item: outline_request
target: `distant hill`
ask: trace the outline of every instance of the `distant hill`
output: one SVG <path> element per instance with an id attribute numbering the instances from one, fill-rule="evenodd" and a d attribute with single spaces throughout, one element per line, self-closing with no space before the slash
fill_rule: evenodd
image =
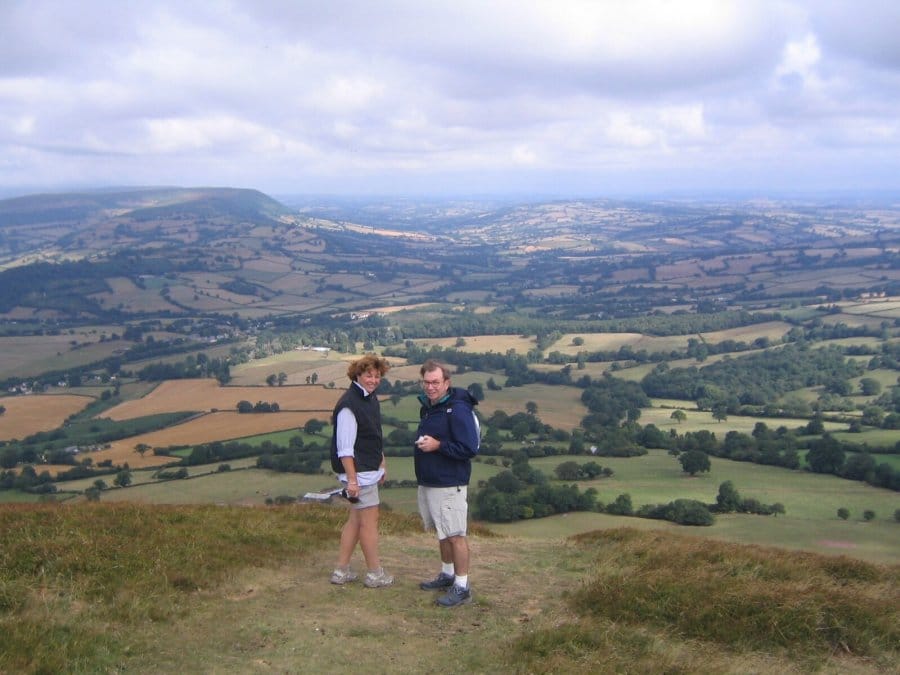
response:
<path id="1" fill-rule="evenodd" d="M 183 236 L 198 228 L 213 229 L 222 234 L 234 235 L 247 225 L 276 224 L 291 211 L 284 205 L 256 190 L 225 188 L 179 188 L 161 187 L 75 193 L 30 195 L 0 201 L 0 263 L 13 266 L 21 260 L 88 257 L 95 253 L 143 244 L 153 244 L 156 248 L 167 242 L 185 243 L 192 238 Z"/>
<path id="2" fill-rule="evenodd" d="M 280 201 L 250 189 L 152 187 L 65 194 L 46 194 L 0 200 L 0 314 L 16 320 L 76 318 L 116 321 L 164 316 L 211 316 L 261 319 L 368 314 L 380 308 L 450 303 L 479 309 L 482 315 L 511 308 L 576 321 L 698 309 L 706 313 L 729 307 L 773 308 L 788 302 L 830 301 L 844 297 L 900 294 L 896 252 L 900 242 L 900 210 L 879 204 L 739 203 L 632 201 L 599 199 L 517 202 L 497 200 L 396 200 L 283 197 Z"/>
<path id="3" fill-rule="evenodd" d="M 113 216 L 123 219 L 143 219 L 176 215 L 183 217 L 233 217 L 273 219 L 290 211 L 284 205 L 256 190 L 228 188 L 187 188 L 149 187 L 95 192 L 51 194 L 38 194 L 0 200 L 0 230 L 8 230 L 20 225 L 58 225 L 62 223 L 81 224 L 90 219 Z"/>

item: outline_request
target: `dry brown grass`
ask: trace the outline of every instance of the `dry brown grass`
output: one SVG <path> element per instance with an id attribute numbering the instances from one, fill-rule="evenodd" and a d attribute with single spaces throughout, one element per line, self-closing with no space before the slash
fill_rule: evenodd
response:
<path id="1" fill-rule="evenodd" d="M 78 412 L 88 405 L 93 399 L 87 396 L 73 395 L 31 395 L 25 396 L 7 397 L 0 399 L 0 404 L 6 407 L 6 412 L 0 416 L 0 440 L 23 439 L 28 436 L 43 431 L 49 431 L 60 427 L 67 417 Z"/>

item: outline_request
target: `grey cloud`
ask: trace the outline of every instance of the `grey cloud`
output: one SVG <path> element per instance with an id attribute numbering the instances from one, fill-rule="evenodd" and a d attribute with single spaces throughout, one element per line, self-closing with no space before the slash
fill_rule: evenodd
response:
<path id="1" fill-rule="evenodd" d="M 565 183 L 588 185 L 625 167 L 632 182 L 642 169 L 650 182 L 677 175 L 679 181 L 758 179 L 767 160 L 777 163 L 789 155 L 797 173 L 809 157 L 807 172 L 846 151 L 848 174 L 860 166 L 876 142 L 889 149 L 900 145 L 896 116 L 900 87 L 897 44 L 891 33 L 900 12 L 888 3 L 820 3 L 809 0 L 714 1 L 690 3 L 506 0 L 455 3 L 262 0 L 255 2 L 140 2 L 16 0 L 0 4 L 0 155 L 0 184 L 77 176 L 166 183 L 230 181 L 280 189 L 299 184 L 346 189 L 374 184 L 445 185 L 530 185 L 565 175 Z M 895 185 L 899 160 L 881 151 L 865 172 Z"/>
<path id="2" fill-rule="evenodd" d="M 900 29 L 900 3 L 889 0 L 832 0 L 832 2 L 817 3 L 810 8 L 810 23 L 814 31 L 821 39 L 824 46 L 840 56 L 858 60 L 875 67 L 894 70 L 900 68 L 900 41 L 897 36 Z"/>

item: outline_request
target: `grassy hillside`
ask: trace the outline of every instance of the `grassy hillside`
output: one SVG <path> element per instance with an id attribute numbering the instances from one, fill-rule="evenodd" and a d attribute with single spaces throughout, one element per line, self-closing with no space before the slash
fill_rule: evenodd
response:
<path id="1" fill-rule="evenodd" d="M 873 562 L 900 561 L 900 525 L 893 519 L 898 500 L 894 492 L 831 476 L 713 458 L 711 472 L 693 477 L 684 474 L 677 460 L 663 451 L 653 451 L 644 456 L 632 458 L 597 458 L 600 465 L 614 469 L 614 476 L 578 483 L 580 489 L 596 488 L 599 501 L 608 504 L 624 493 L 631 495 L 635 508 L 643 504 L 665 503 L 678 499 L 696 499 L 705 503 L 714 503 L 720 483 L 730 479 L 742 497 L 753 497 L 764 503 L 783 503 L 787 513 L 774 517 L 739 514 L 719 515 L 711 527 L 687 528 L 663 521 L 621 517 L 592 512 L 576 512 L 506 524 L 491 524 L 491 528 L 510 536 L 544 540 L 596 530 L 623 527 L 685 532 L 708 539 L 756 544 L 835 555 L 841 554 Z M 219 473 L 218 464 L 190 467 L 191 480 L 153 481 L 151 471 L 134 471 L 130 488 L 105 490 L 100 498 L 104 503 L 261 505 L 280 496 L 294 498 L 307 492 L 316 492 L 333 483 L 331 475 L 310 475 L 272 472 L 248 467 L 256 463 L 254 458 L 229 463 L 233 470 Z M 383 502 L 397 513 L 415 515 L 417 511 L 415 488 L 391 488 L 383 491 Z M 391 457 L 388 463 L 389 478 L 398 481 L 415 479 L 411 458 Z M 584 457 L 558 456 L 530 460 L 531 465 L 553 479 L 555 466 L 566 461 L 584 461 Z M 473 466 L 473 486 L 489 479 L 503 468 L 477 461 Z M 94 484 L 95 477 L 59 483 L 60 490 L 82 492 Z M 842 507 L 850 510 L 849 520 L 838 519 L 837 510 Z M 862 519 L 865 509 L 874 511 L 877 517 L 868 523 Z"/>
<path id="2" fill-rule="evenodd" d="M 326 506 L 273 508 L 159 507 L 102 504 L 71 507 L 0 506 L 0 672 L 34 673 L 343 672 L 359 669 L 361 652 L 374 672 L 668 673 L 733 672 L 887 672 L 897 661 L 900 636 L 897 596 L 900 567 L 728 544 L 714 544 L 687 536 L 621 529 L 564 540 L 526 541 L 476 532 L 472 535 L 474 604 L 448 611 L 434 606 L 432 594 L 418 590 L 418 581 L 436 571 L 435 542 L 412 517 L 389 513 L 383 515 L 381 546 L 385 566 L 398 577 L 394 587 L 373 591 L 356 584 L 340 588 L 327 583 L 345 509 Z"/>

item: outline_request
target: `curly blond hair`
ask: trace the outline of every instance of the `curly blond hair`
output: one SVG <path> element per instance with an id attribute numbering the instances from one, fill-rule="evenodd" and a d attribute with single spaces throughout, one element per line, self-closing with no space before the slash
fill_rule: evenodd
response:
<path id="1" fill-rule="evenodd" d="M 361 374 L 373 369 L 379 372 L 381 376 L 385 375 L 391 367 L 389 363 L 384 359 L 375 354 L 367 354 L 362 357 L 350 363 L 347 370 L 347 376 L 352 381 L 356 381 Z"/>

